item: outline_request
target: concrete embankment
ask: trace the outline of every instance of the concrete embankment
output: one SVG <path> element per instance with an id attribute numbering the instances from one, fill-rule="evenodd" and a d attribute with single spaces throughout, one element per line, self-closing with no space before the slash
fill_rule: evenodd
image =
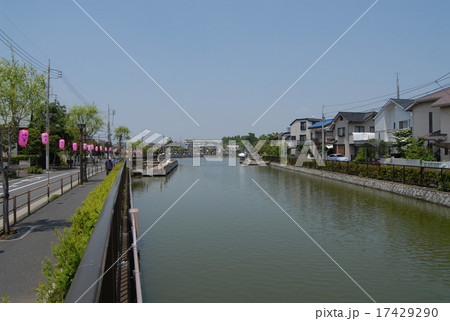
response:
<path id="1" fill-rule="evenodd" d="M 446 192 L 442 192 L 429 188 L 404 184 L 395 182 L 374 179 L 361 177 L 358 176 L 313 169 L 280 164 L 271 162 L 270 166 L 299 172 L 322 177 L 330 179 L 349 183 L 381 190 L 401 195 L 418 199 L 437 204 L 450 207 L 450 193 Z"/>

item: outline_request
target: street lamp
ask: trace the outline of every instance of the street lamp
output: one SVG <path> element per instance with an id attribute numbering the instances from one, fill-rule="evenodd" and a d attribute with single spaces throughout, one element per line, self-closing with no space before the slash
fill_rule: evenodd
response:
<path id="1" fill-rule="evenodd" d="M 84 173 L 83 168 L 84 170 L 83 163 L 83 159 L 84 157 L 83 152 L 84 154 L 83 147 L 83 132 L 86 126 L 86 124 L 81 122 L 77 124 L 79 125 L 78 126 L 80 131 L 80 142 L 79 146 L 80 156 L 80 185 L 83 185 L 84 179 Z"/>

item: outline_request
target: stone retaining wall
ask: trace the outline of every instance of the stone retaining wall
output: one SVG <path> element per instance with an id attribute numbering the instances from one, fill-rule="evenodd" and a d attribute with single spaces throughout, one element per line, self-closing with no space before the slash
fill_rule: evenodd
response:
<path id="1" fill-rule="evenodd" d="M 429 202 L 445 206 L 450 207 L 450 193 L 437 191 L 433 189 L 394 182 L 361 177 L 342 173 L 337 173 L 326 171 L 280 164 L 271 162 L 269 166 L 291 170 L 299 172 L 331 179 L 337 181 L 341 181 L 367 187 L 381 190 L 409 197 L 411 197 Z"/>

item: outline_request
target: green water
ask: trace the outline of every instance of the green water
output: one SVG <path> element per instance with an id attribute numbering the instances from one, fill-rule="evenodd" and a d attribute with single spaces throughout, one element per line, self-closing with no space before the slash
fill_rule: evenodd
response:
<path id="1" fill-rule="evenodd" d="M 450 302 L 450 209 L 388 193 L 275 168 L 254 166 L 228 166 L 228 159 L 221 162 L 208 162 L 203 159 L 200 167 L 193 167 L 191 159 L 182 159 L 178 168 L 167 178 L 138 178 L 133 181 L 134 202 L 139 211 L 142 237 L 139 242 L 141 258 L 142 284 L 145 302 L 372 302 L 371 298 L 378 302 Z"/>

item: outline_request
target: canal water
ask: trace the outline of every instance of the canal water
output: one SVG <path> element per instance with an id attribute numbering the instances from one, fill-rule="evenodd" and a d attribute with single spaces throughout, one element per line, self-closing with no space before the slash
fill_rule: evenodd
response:
<path id="1" fill-rule="evenodd" d="M 144 302 L 374 302 L 438 302 L 450 302 L 450 212 L 447 208 L 384 192 L 276 168 L 253 166 L 228 166 L 228 160 L 213 162 L 202 159 L 200 167 L 192 166 L 192 159 L 180 159 L 178 167 L 169 177 L 137 178 L 133 180 L 134 203 L 139 210 L 142 237 L 139 242 Z"/>

